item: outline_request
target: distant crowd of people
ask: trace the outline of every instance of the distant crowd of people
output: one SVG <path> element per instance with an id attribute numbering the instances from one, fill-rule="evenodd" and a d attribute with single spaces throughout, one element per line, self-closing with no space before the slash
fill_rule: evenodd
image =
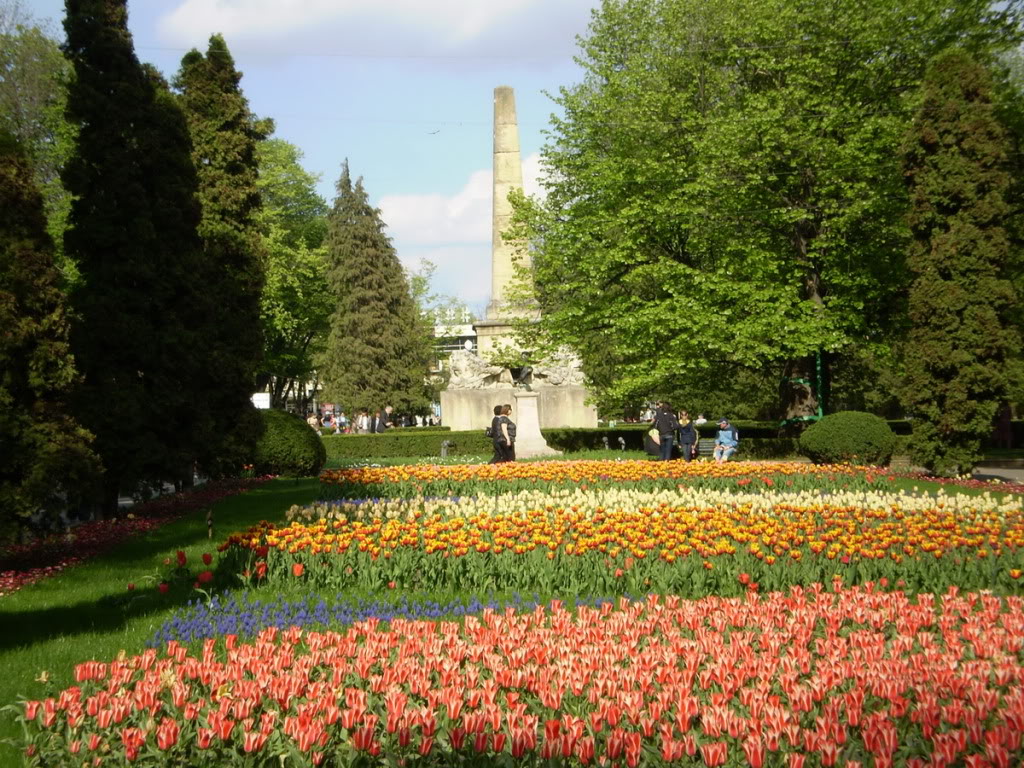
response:
<path id="1" fill-rule="evenodd" d="M 380 410 L 359 409 L 350 420 L 344 410 L 338 410 L 336 415 L 332 409 L 325 409 L 320 413 L 313 411 L 309 412 L 306 420 L 310 427 L 320 433 L 323 427 L 332 430 L 335 434 L 359 434 L 382 433 L 388 429 L 399 427 L 430 427 L 439 425 L 440 421 L 431 416 L 414 415 L 410 414 L 402 416 L 394 414 L 393 406 L 389 405 Z"/>
<path id="2" fill-rule="evenodd" d="M 686 409 L 676 413 L 668 403 L 663 401 L 658 403 L 656 409 L 650 412 L 652 427 L 649 434 L 650 439 L 656 446 L 659 460 L 666 461 L 672 459 L 675 446 L 678 445 L 681 458 L 687 461 L 692 461 L 698 457 L 699 435 L 696 427 L 708 422 L 702 413 L 692 422 Z M 735 452 L 739 443 L 738 430 L 725 418 L 721 418 L 719 423 L 712 454 L 714 460 L 719 463 L 725 463 Z"/>

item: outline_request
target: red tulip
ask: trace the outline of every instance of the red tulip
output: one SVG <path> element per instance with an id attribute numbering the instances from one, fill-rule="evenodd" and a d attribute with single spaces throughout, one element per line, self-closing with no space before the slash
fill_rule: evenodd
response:
<path id="1" fill-rule="evenodd" d="M 209 570 L 205 570 L 198 575 L 198 579 L 199 583 L 204 584 L 210 583 L 214 577 L 214 573 Z"/>
<path id="2" fill-rule="evenodd" d="M 185 551 L 178 550 L 176 553 L 177 562 L 179 567 L 185 567 L 187 560 Z"/>
<path id="3" fill-rule="evenodd" d="M 131 582 L 130 581 L 127 585 L 127 590 L 130 591 L 134 591 L 135 589 L 135 584 Z"/>
<path id="4" fill-rule="evenodd" d="M 304 565 L 301 563 L 292 563 L 292 570 L 293 576 L 297 578 L 302 576 L 304 569 Z"/>
<path id="5" fill-rule="evenodd" d="M 158 585 L 158 589 L 161 594 L 165 594 L 169 591 L 170 585 L 166 582 L 162 582 Z"/>
<path id="6" fill-rule="evenodd" d="M 209 565 L 212 563 L 212 555 L 209 553 L 204 553 L 202 556 L 202 560 L 204 564 Z"/>

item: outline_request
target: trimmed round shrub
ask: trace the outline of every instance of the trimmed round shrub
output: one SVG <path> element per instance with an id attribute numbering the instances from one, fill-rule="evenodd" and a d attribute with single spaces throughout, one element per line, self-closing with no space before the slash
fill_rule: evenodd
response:
<path id="1" fill-rule="evenodd" d="M 844 411 L 826 416 L 805 431 L 799 439 L 800 451 L 814 462 L 820 464 L 847 463 L 880 466 L 889 465 L 896 443 L 896 436 L 884 419 L 872 414 L 856 411 Z"/>
<path id="2" fill-rule="evenodd" d="M 298 476 L 312 476 L 318 474 L 326 460 L 326 451 L 321 438 L 301 417 L 282 411 L 270 409 L 258 411 L 264 423 L 263 433 L 257 442 L 253 462 L 254 471 L 258 474 L 272 474 Z"/>

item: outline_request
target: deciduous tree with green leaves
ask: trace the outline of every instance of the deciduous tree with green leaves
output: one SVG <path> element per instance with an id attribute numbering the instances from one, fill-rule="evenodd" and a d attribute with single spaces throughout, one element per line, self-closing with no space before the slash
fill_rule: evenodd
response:
<path id="1" fill-rule="evenodd" d="M 38 515 L 47 523 L 69 506 L 74 506 L 99 475 L 99 462 L 90 447 L 92 437 L 69 412 L 68 397 L 78 377 L 68 346 L 69 323 L 58 271 L 55 266 L 53 242 L 48 235 L 41 197 L 34 185 L 30 165 L 13 135 L 0 129 L 0 326 L 4 331 L 0 336 L 0 452 L 4 457 L 0 471 L 0 538 L 7 539 L 12 527 Z"/>
<path id="2" fill-rule="evenodd" d="M 281 138 L 271 138 L 259 143 L 259 187 L 263 203 L 260 215 L 260 226 L 267 255 L 265 284 L 262 297 L 261 314 L 265 347 L 258 388 L 270 387 L 272 407 L 283 408 L 290 397 L 302 397 L 305 383 L 312 383 L 316 376 L 314 361 L 322 352 L 334 305 L 327 281 L 326 248 L 323 244 L 328 207 L 315 188 L 320 178 L 301 167 L 302 151 Z"/>
<path id="3" fill-rule="evenodd" d="M 1011 182 L 1007 167 L 1009 144 L 994 110 L 991 79 L 984 67 L 963 50 L 950 50 L 937 56 L 925 75 L 920 103 L 903 152 L 912 205 L 909 220 L 913 237 L 907 263 L 914 277 L 909 294 L 910 333 L 907 340 L 904 401 L 913 418 L 912 455 L 935 474 L 956 475 L 970 471 L 982 457 L 981 444 L 990 434 L 997 410 L 1008 391 L 1007 362 L 1019 348 L 1019 335 L 1007 320 L 1018 299 L 1005 271 L 1011 259 L 1010 243 L 1005 224 L 1011 212 L 1007 197 Z"/>
<path id="4" fill-rule="evenodd" d="M 337 185 L 337 193 L 328 223 L 328 282 L 335 305 L 325 350 L 317 367 L 323 386 L 322 398 L 353 410 L 357 408 L 378 409 L 390 404 L 399 412 L 423 411 L 428 405 L 426 379 L 429 369 L 430 349 L 424 321 L 411 297 L 408 279 L 384 229 L 379 211 L 371 206 L 361 180 L 352 183 L 347 161 Z"/>
<path id="5" fill-rule="evenodd" d="M 578 352 L 601 405 L 612 406 L 684 390 L 692 380 L 711 390 L 726 384 L 731 370 L 769 371 L 782 383 L 778 416 L 803 420 L 818 413 L 821 392 L 827 391 L 831 357 L 859 345 L 887 345 L 903 328 L 907 277 L 902 257 L 909 236 L 904 220 L 907 198 L 897 151 L 911 114 L 909 99 L 933 53 L 957 41 L 986 57 L 1019 41 L 1020 2 L 918 0 L 790 3 L 785 0 L 605 0 L 581 43 L 582 82 L 560 90 L 555 99 L 561 109 L 542 154 L 547 174 L 544 202 L 517 201 L 519 226 L 508 234 L 526 239 L 532 251 L 536 293 L 543 315 L 539 328 L 555 344 L 567 344 Z"/>
<path id="6" fill-rule="evenodd" d="M 70 156 L 74 142 L 74 132 L 64 116 L 68 84 L 72 75 L 72 69 L 49 26 L 33 18 L 17 0 L 0 0 L 0 125 L 18 139 L 31 165 L 36 186 L 41 192 L 47 217 L 47 229 L 54 243 L 57 264 L 67 281 L 74 280 L 75 268 L 63 258 L 63 235 L 71 198 L 61 183 L 60 170 Z"/>

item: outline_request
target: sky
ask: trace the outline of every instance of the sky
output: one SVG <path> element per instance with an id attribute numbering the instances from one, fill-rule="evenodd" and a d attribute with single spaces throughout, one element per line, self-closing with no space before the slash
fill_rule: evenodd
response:
<path id="1" fill-rule="evenodd" d="M 222 33 L 243 75 L 242 87 L 255 114 L 275 120 L 276 134 L 304 151 L 304 167 L 321 176 L 319 191 L 330 204 L 342 162 L 347 158 L 353 176 L 362 176 L 372 203 L 379 208 L 399 256 L 408 269 L 419 270 L 424 259 L 436 266 L 432 290 L 461 299 L 479 313 L 489 300 L 493 89 L 504 84 L 515 90 L 526 193 L 538 192 L 539 154 L 556 105 L 547 94 L 580 81 L 582 73 L 574 61 L 577 35 L 585 33 L 596 0 L 222 0 L 129 0 L 129 24 L 139 59 L 154 64 L 169 77 L 177 71 L 182 55 L 193 46 L 204 50 L 210 34 Z M 22 0 L 22 6 L 37 19 L 50 19 L 59 32 L 64 0 Z"/>

